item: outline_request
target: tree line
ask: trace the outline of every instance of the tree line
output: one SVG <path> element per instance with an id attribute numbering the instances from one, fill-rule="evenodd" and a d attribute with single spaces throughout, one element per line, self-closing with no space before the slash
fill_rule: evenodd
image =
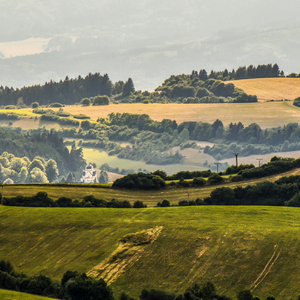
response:
<path id="1" fill-rule="evenodd" d="M 58 83 L 51 80 L 43 85 L 36 85 L 27 87 L 23 87 L 20 89 L 0 86 L 0 105 L 21 105 L 31 106 L 32 103 L 36 102 L 42 105 L 48 105 L 51 103 L 56 102 L 69 105 L 71 104 L 78 103 L 84 98 L 105 95 L 109 96 L 117 94 L 123 95 L 124 97 L 134 91 L 133 82 L 130 77 L 127 82 L 119 81 L 113 84 L 109 78 L 108 74 L 100 75 L 100 72 L 93 73 L 95 74 L 90 73 L 83 78 L 79 74 L 78 78 L 71 79 L 67 75 L 64 80 L 60 80 Z"/>
<path id="2" fill-rule="evenodd" d="M 31 106 L 33 102 L 42 105 L 48 105 L 55 102 L 69 105 L 77 103 L 81 103 L 84 105 L 106 105 L 112 102 L 117 103 L 121 102 L 126 103 L 147 103 L 157 102 L 161 103 L 170 102 L 195 103 L 220 103 L 227 102 L 231 103 L 242 102 L 257 102 L 257 97 L 254 95 L 248 95 L 241 90 L 236 88 L 232 83 L 226 84 L 222 81 L 255 78 L 262 78 L 284 76 L 284 72 L 279 70 L 279 66 L 276 64 L 266 64 L 255 66 L 251 65 L 238 67 L 237 70 L 212 71 L 208 74 L 204 68 L 199 71 L 193 70 L 191 74 L 173 75 L 165 81 L 151 93 L 147 91 L 136 91 L 134 85 L 133 81 L 130 77 L 126 82 L 120 81 L 112 83 L 107 73 L 101 76 L 99 72 L 91 73 L 84 77 L 80 76 L 71 79 L 67 76 L 58 82 L 51 81 L 47 82 L 43 85 L 35 85 L 18 89 L 0 86 L 0 106 L 8 105 Z M 297 77 L 297 74 L 291 75 L 289 77 Z"/>
<path id="3" fill-rule="evenodd" d="M 276 63 L 274 64 L 267 64 L 259 65 L 256 67 L 252 65 L 247 66 L 241 66 L 236 70 L 229 71 L 226 69 L 223 71 L 217 71 L 211 70 L 209 75 L 205 69 L 201 69 L 199 72 L 194 70 L 192 72 L 192 77 L 198 77 L 202 80 L 206 80 L 210 78 L 221 80 L 236 80 L 241 79 L 262 78 L 266 78 L 284 76 L 284 71 L 280 70 L 278 64 Z"/>
<path id="4" fill-rule="evenodd" d="M 34 207 L 82 207 L 86 208 L 90 207 L 105 208 L 146 208 L 147 206 L 143 202 L 139 200 L 135 201 L 133 205 L 127 200 L 121 201 L 114 199 L 109 201 L 102 199 L 95 198 L 93 195 L 84 196 L 82 200 L 72 199 L 64 196 L 59 198 L 55 201 L 51 198 L 50 198 L 46 192 L 39 192 L 33 196 L 27 196 L 19 195 L 15 197 L 3 197 L 3 205 L 8 206 Z"/>

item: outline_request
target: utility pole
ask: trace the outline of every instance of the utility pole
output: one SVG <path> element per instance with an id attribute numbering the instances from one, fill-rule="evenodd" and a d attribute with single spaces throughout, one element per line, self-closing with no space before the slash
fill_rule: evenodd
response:
<path id="1" fill-rule="evenodd" d="M 234 153 L 234 154 L 236 158 L 236 167 L 238 167 L 238 154 L 240 153 Z"/>
<path id="2" fill-rule="evenodd" d="M 222 163 L 218 162 L 213 163 L 216 165 L 217 165 L 217 175 L 218 173 L 218 166 Z"/>
<path id="3" fill-rule="evenodd" d="M 264 159 L 260 158 L 259 159 L 255 159 L 259 161 L 259 168 L 261 164 L 260 162 Z"/>

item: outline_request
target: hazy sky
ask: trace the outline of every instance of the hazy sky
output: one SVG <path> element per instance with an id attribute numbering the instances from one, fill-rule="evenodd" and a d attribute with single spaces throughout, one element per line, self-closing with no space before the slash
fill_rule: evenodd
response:
<path id="1" fill-rule="evenodd" d="M 137 88 L 152 90 L 171 74 L 189 73 L 194 69 L 198 70 L 202 68 L 220 70 L 226 68 L 236 68 L 241 65 L 271 63 L 277 63 L 286 72 L 300 72 L 299 50 L 300 36 L 300 0 L 276 0 L 213 0 L 209 1 L 197 0 L 105 0 L 73 1 L 19 0 L 12 1 L 0 0 L 0 25 L 2 29 L 0 35 L 0 84 L 18 87 L 47 81 L 51 79 L 57 80 L 66 76 L 73 77 L 93 72 L 108 73 L 113 81 L 124 80 L 131 76 Z"/>

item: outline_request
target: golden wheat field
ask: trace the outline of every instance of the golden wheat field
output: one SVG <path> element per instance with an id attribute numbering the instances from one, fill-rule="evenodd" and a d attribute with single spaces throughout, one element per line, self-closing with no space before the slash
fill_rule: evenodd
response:
<path id="1" fill-rule="evenodd" d="M 288 100 L 293 100 L 300 96 L 300 78 L 260 78 L 256 79 L 251 79 L 228 81 L 232 83 L 237 87 L 244 90 L 247 94 L 256 95 L 260 101 L 290 99 Z"/>
<path id="2" fill-rule="evenodd" d="M 300 118 L 300 108 L 293 106 L 292 101 L 284 101 L 280 102 L 269 102 L 247 103 L 239 103 L 231 104 L 227 103 L 203 104 L 162 104 L 158 103 L 150 104 L 143 104 L 139 103 L 133 104 L 113 104 L 105 106 L 93 106 L 83 107 L 79 105 L 68 106 L 64 107 L 64 111 L 70 112 L 72 114 L 77 114 L 82 113 L 90 116 L 93 121 L 100 117 L 107 117 L 111 112 L 118 113 L 147 114 L 153 119 L 159 121 L 166 119 L 176 120 L 178 124 L 187 121 L 205 122 L 212 123 L 217 119 L 221 120 L 225 126 L 231 123 L 240 122 L 247 126 L 252 123 L 257 123 L 263 128 L 282 126 L 291 122 L 299 122 Z"/>

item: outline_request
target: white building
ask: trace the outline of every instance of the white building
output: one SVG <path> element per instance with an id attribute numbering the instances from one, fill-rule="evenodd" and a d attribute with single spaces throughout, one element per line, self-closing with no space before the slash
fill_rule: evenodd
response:
<path id="1" fill-rule="evenodd" d="M 96 172 L 91 164 L 90 164 L 86 166 L 85 170 L 83 170 L 82 177 L 80 181 L 83 183 L 98 183 L 97 176 L 97 172 Z"/>

